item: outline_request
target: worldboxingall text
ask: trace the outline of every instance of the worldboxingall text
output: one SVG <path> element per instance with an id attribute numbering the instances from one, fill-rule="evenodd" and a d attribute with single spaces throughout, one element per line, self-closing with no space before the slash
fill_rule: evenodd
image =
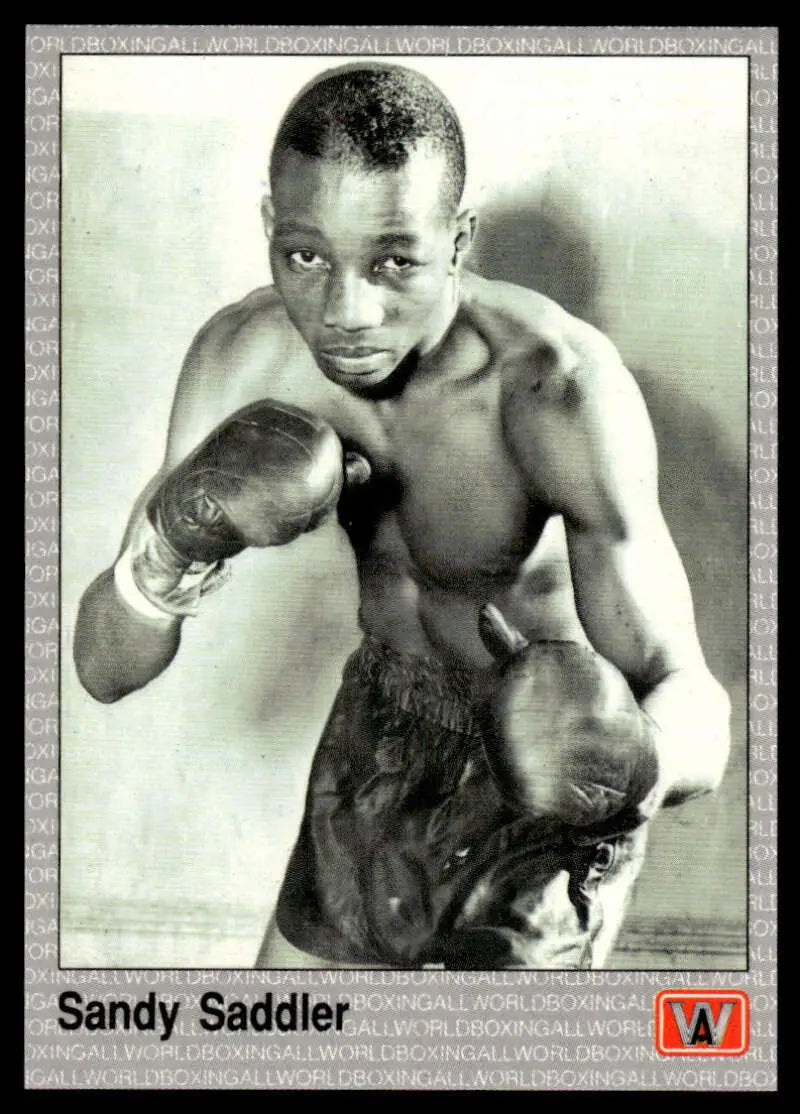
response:
<path id="1" fill-rule="evenodd" d="M 431 1009 L 452 1007 L 442 1000 L 445 989 L 452 986 L 471 988 L 497 987 L 502 988 L 534 987 L 538 990 L 546 987 L 592 989 L 592 1005 L 588 1006 L 583 998 L 578 999 L 581 1009 L 588 1008 L 606 1011 L 627 1008 L 649 1009 L 651 1000 L 647 995 L 617 988 L 663 988 L 663 976 L 660 972 L 613 970 L 599 972 L 542 970 L 494 971 L 361 970 L 280 971 L 236 969 L 215 971 L 155 969 L 117 971 L 91 970 L 69 972 L 72 984 L 87 983 L 114 986 L 120 985 L 156 987 L 163 984 L 196 987 L 242 986 L 259 988 L 264 984 L 280 986 L 290 985 L 305 989 L 330 986 L 351 987 L 359 984 L 371 990 L 377 987 L 425 987 L 426 993 L 403 994 L 402 999 L 388 1003 L 384 1000 L 369 1008 Z M 669 979 L 675 985 L 695 986 L 696 978 L 692 973 L 674 972 Z M 609 1004 L 608 988 L 615 988 L 612 1001 L 627 1001 L 627 1005 Z M 560 997 L 553 997 L 554 1008 L 560 1008 Z M 726 977 L 719 985 L 728 985 Z M 532 1003 L 525 1008 L 539 1008 Z M 489 1008 L 484 1002 L 478 1008 Z"/>
<path id="2" fill-rule="evenodd" d="M 679 34 L 660 36 L 613 35 L 609 36 L 520 35 L 511 33 L 433 34 L 241 34 L 211 33 L 204 35 L 113 32 L 106 26 L 98 33 L 66 34 L 33 34 L 28 37 L 28 47 L 32 57 L 26 60 L 26 76 L 29 81 L 56 80 L 56 62 L 36 56 L 58 52 L 96 54 L 173 54 L 199 52 L 210 54 L 275 54 L 298 55 L 331 54 L 486 55 L 575 54 L 668 56 L 747 55 L 773 56 L 777 53 L 777 39 L 765 34 L 761 37 Z M 761 60 L 754 63 L 759 81 L 773 79 L 774 63 Z"/>
<path id="3" fill-rule="evenodd" d="M 416 1067 L 371 1066 L 363 1068 L 201 1068 L 134 1068 L 98 1067 L 49 1069 L 34 1067 L 26 1070 L 26 1086 L 64 1089 L 72 1087 L 111 1088 L 152 1087 L 156 1088 L 217 1087 L 257 1088 L 274 1087 L 310 1089 L 335 1088 L 386 1088 L 393 1087 L 440 1089 L 521 1088 L 554 1090 L 589 1089 L 687 1090 L 748 1089 L 766 1090 L 775 1088 L 777 1074 L 775 1070 L 752 1067 L 727 1069 L 689 1067 L 662 1071 L 613 1068 L 549 1068 L 535 1069 L 517 1068 L 433 1069 Z"/>

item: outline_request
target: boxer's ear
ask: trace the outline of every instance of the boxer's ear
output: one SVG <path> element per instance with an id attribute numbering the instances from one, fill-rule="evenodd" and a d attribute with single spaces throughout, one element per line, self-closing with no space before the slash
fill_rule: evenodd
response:
<path id="1" fill-rule="evenodd" d="M 466 209 L 457 216 L 454 223 L 454 250 L 452 260 L 452 268 L 459 268 L 470 249 L 474 240 L 477 226 L 477 216 L 474 210 Z"/>
<path id="2" fill-rule="evenodd" d="M 271 239 L 272 234 L 274 227 L 275 214 L 274 205 L 270 196 L 266 195 L 262 198 L 261 207 L 261 216 L 266 238 Z"/>

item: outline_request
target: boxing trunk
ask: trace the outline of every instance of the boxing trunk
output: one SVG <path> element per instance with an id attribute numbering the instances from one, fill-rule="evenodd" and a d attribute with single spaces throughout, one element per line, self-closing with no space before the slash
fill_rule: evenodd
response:
<path id="1" fill-rule="evenodd" d="M 497 725 L 491 701 L 472 674 L 451 670 L 438 661 L 402 654 L 368 637 L 345 666 L 343 682 L 313 761 L 301 830 L 281 890 L 276 911 L 278 927 L 293 946 L 334 962 L 413 968 L 477 969 L 598 967 L 606 960 L 643 858 L 647 827 L 633 810 L 623 809 L 600 822 L 576 825 L 525 808 L 492 769 L 489 757 L 497 743 Z"/>

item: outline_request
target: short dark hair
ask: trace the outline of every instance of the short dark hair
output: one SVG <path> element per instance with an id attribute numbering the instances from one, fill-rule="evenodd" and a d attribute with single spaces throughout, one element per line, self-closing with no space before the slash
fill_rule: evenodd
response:
<path id="1" fill-rule="evenodd" d="M 466 166 L 463 134 L 453 107 L 434 83 L 418 72 L 387 63 L 350 65 L 324 73 L 304 88 L 293 101 L 282 120 L 273 147 L 270 164 L 270 177 L 273 184 L 283 154 L 291 149 L 305 156 L 351 161 L 369 170 L 394 169 L 405 164 L 411 152 L 422 142 L 445 154 L 446 169 L 443 201 L 454 210 L 460 201 L 464 185 Z"/>

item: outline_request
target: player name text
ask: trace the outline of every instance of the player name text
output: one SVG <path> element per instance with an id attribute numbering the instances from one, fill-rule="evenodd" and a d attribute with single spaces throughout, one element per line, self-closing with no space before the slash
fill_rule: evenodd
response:
<path id="1" fill-rule="evenodd" d="M 215 991 L 208 991 L 199 998 L 200 1012 L 199 1025 L 203 1030 L 211 1032 L 222 1030 L 284 1033 L 342 1031 L 345 1015 L 351 1006 L 349 1001 L 312 1001 L 312 995 L 306 992 L 278 996 L 269 991 L 252 1004 L 239 1000 L 226 1001 L 223 995 Z M 62 1030 L 104 1031 L 109 1030 L 159 1032 L 161 1041 L 169 1040 L 174 1030 L 181 1003 L 161 1001 L 153 990 L 137 1001 L 91 999 L 85 1002 L 80 992 L 70 990 L 60 993 L 58 1000 L 60 1012 L 58 1023 Z"/>

